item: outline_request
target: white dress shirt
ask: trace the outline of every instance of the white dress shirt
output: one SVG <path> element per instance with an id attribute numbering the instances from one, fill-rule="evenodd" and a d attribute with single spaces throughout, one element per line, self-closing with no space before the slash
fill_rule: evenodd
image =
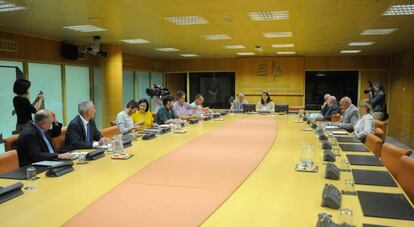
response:
<path id="1" fill-rule="evenodd" d="M 86 135 L 88 131 L 87 129 L 87 125 L 89 122 L 89 121 L 85 119 L 80 115 L 79 115 L 81 119 L 84 126 L 85 134 L 87 138 L 87 135 Z M 99 143 L 98 141 L 93 141 L 93 146 L 94 148 L 98 147 Z M 93 140 L 93 139 L 92 135 L 90 138 Z"/>

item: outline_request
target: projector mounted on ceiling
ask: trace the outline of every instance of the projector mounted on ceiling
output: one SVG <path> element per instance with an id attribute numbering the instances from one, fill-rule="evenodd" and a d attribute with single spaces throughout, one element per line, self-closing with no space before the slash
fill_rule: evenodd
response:
<path id="1" fill-rule="evenodd" d="M 101 51 L 100 48 L 101 37 L 99 36 L 94 36 L 93 39 L 93 43 L 85 48 L 85 54 L 90 54 L 92 55 L 106 57 L 108 53 L 104 51 Z"/>

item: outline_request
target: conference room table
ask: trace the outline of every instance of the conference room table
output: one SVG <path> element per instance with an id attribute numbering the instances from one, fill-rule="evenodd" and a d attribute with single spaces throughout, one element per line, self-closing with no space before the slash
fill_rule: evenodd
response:
<path id="1" fill-rule="evenodd" d="M 239 186 L 235 187 L 233 191 L 224 202 L 198 224 L 202 226 L 315 226 L 318 213 L 328 213 L 332 215 L 335 222 L 339 219 L 339 210 L 321 207 L 321 201 L 323 186 L 327 183 L 335 185 L 340 189 L 344 187 L 344 179 L 352 179 L 352 172 L 341 172 L 341 177 L 339 181 L 325 179 L 325 170 L 321 145 L 314 131 L 309 131 L 309 125 L 298 121 L 297 115 L 228 114 L 221 120 L 202 121 L 197 124 L 186 126 L 187 133 L 182 134 L 168 133 L 147 141 L 138 139 L 124 151 L 135 155 L 127 160 L 113 160 L 109 154 L 99 160 L 91 161 L 85 165 L 77 165 L 75 160 L 74 171 L 63 176 L 54 178 L 45 177 L 45 173 L 40 174 L 38 180 L 32 181 L 21 181 L 25 186 L 36 186 L 35 190 L 24 190 L 24 194 L 0 205 L 0 226 L 4 227 L 27 226 L 62 226 L 85 209 L 128 179 L 176 149 L 204 135 L 215 131 L 229 124 L 251 118 L 259 119 L 264 118 L 270 118 L 276 122 L 276 137 L 264 158 Z M 414 221 L 384 218 L 364 217 L 363 213 L 357 196 L 343 195 L 341 207 L 351 209 L 353 213 L 352 221 L 355 226 L 361 226 L 365 224 L 372 224 L 388 226 L 414 226 Z M 295 171 L 295 166 L 299 161 L 303 143 L 312 144 L 315 151 L 315 161 L 319 168 L 318 172 L 314 173 L 300 172 Z M 356 190 L 392 193 L 404 193 L 400 187 L 385 187 L 361 185 L 355 185 Z M 385 167 L 371 166 L 358 166 L 357 169 L 378 170 L 386 170 Z M 5 186 L 18 182 L 18 180 L 0 179 L 0 186 Z M 340 167 L 342 159 L 346 159 L 346 152 L 342 152 L 342 156 L 338 157 L 335 163 Z M 108 211 L 107 216 L 115 216 L 125 211 L 121 209 L 116 212 Z M 191 212 L 180 215 L 191 216 Z M 163 219 L 161 209 L 159 219 Z M 253 128 L 244 128 L 248 132 Z M 103 218 L 97 215 L 96 219 Z"/>

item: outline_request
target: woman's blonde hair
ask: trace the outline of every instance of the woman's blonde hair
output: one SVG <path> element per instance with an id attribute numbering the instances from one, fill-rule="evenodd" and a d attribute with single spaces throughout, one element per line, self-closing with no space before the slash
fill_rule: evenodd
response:
<path id="1" fill-rule="evenodd" d="M 372 114 L 372 110 L 373 110 L 371 105 L 370 103 L 366 101 L 361 101 L 363 102 L 360 102 L 358 106 L 361 107 L 365 107 L 367 109 L 367 113 L 370 114 Z"/>

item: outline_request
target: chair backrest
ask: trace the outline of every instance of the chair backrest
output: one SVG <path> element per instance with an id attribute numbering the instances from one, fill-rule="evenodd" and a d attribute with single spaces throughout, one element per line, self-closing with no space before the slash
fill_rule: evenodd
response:
<path id="1" fill-rule="evenodd" d="M 304 110 L 304 106 L 289 106 L 288 109 L 289 107 L 289 112 L 297 113 L 298 112 L 301 110 Z"/>
<path id="2" fill-rule="evenodd" d="M 383 121 L 378 120 L 374 120 L 374 127 L 377 128 L 381 128 L 383 131 L 385 135 L 386 133 L 386 127 L 387 123 Z"/>
<path id="3" fill-rule="evenodd" d="M 404 155 L 403 155 L 400 160 L 400 166 L 401 172 L 398 177 L 397 180 L 398 182 L 405 192 L 410 199 L 413 204 L 414 202 L 414 158 Z"/>
<path id="4" fill-rule="evenodd" d="M 15 149 L 16 149 L 17 145 L 17 142 L 19 134 L 16 134 L 2 140 L 4 144 L 5 147 L 5 151 L 9 151 Z"/>
<path id="5" fill-rule="evenodd" d="M 109 138 L 113 137 L 115 135 L 121 134 L 120 133 L 118 126 L 110 126 L 112 127 L 105 128 L 101 130 L 102 137 L 103 136 Z"/>
<path id="6" fill-rule="evenodd" d="M 380 128 L 375 128 L 374 133 L 374 135 L 381 139 L 384 143 L 385 140 L 385 135 L 384 131 Z"/>
<path id="7" fill-rule="evenodd" d="M 2 173 L 14 170 L 19 168 L 19 165 L 18 154 L 16 150 L 9 150 L 11 151 L 7 151 L 2 154 L 0 154 L 0 173 Z"/>
<path id="8" fill-rule="evenodd" d="M 368 134 L 366 138 L 365 144 L 369 151 L 370 151 L 376 155 L 378 157 L 382 156 L 381 155 L 381 153 L 382 145 L 383 141 L 379 138 L 373 134 Z"/>
<path id="9" fill-rule="evenodd" d="M 401 156 L 405 155 L 410 154 L 410 151 L 391 144 L 389 143 L 384 143 L 381 150 L 381 159 L 385 166 L 392 175 L 397 179 L 400 172 L 400 160 Z"/>
<path id="10" fill-rule="evenodd" d="M 284 113 L 288 113 L 289 111 L 289 105 L 287 104 L 275 104 L 275 105 L 274 109 L 276 113 L 280 112 Z"/>
<path id="11" fill-rule="evenodd" d="M 341 114 L 334 114 L 336 115 L 332 115 L 331 120 L 331 122 L 338 122 L 339 121 L 341 116 L 339 115 Z"/>
<path id="12" fill-rule="evenodd" d="M 59 152 L 63 146 L 64 144 L 67 128 L 68 127 L 63 127 L 61 130 L 61 134 L 59 136 L 52 139 L 53 143 L 54 146 L 57 152 L 59 153 Z"/>

